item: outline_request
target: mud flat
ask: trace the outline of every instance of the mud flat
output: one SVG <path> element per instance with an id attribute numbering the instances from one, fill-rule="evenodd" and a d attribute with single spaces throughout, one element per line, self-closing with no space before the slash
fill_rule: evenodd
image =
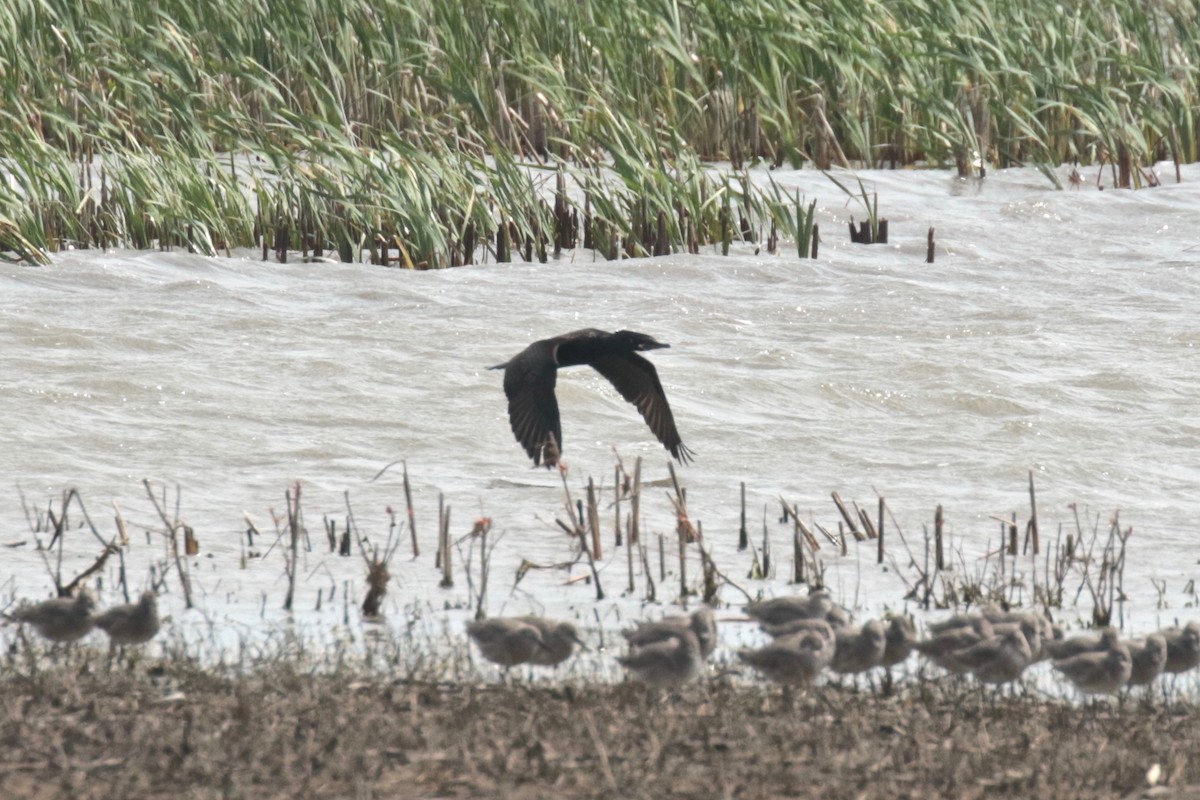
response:
<path id="1" fill-rule="evenodd" d="M 849 686 L 816 686 L 785 704 L 778 688 L 714 674 L 676 693 L 648 695 L 638 684 L 449 684 L 354 670 L 313 675 L 282 663 L 231 676 L 178 663 L 145 662 L 115 669 L 69 657 L 61 664 L 33 669 L 9 660 L 0 676 L 0 796 L 11 798 L 78 798 L 673 797 L 1200 797 L 1200 718 L 1191 696 L 1159 685 L 1152 694 L 1092 704 L 1045 696 L 1032 686 L 1001 694 L 951 680 L 907 679 L 891 694 Z"/>

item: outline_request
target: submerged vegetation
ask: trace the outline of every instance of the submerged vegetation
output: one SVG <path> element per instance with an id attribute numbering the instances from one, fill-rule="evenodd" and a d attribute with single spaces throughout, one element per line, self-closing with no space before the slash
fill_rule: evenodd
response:
<path id="1" fill-rule="evenodd" d="M 1198 154 L 1200 4 L 1187 0 L 949 3 L 663 2 L 467 2 L 306 0 L 260 3 L 15 0 L 0 10 L 0 249 L 34 261 L 61 247 L 185 247 L 205 253 L 248 247 L 421 267 L 451 266 L 483 258 L 545 260 L 553 250 L 585 245 L 608 257 L 660 254 L 741 239 L 805 238 L 795 208 L 750 185 L 741 172 L 755 164 L 834 166 L 955 165 L 964 176 L 989 166 L 1037 165 L 1057 184 L 1051 165 L 1072 161 L 1112 165 L 1114 185 L 1135 187 L 1153 179 L 1142 167 L 1165 158 L 1194 163 Z M 703 166 L 711 160 L 729 161 L 733 169 L 715 174 Z"/>

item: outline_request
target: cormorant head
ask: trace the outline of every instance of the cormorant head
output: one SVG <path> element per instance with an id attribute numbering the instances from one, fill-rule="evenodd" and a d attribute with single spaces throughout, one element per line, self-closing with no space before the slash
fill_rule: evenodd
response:
<path id="1" fill-rule="evenodd" d="M 619 341 L 629 346 L 630 350 L 641 351 L 650 350 L 670 347 L 670 345 L 658 341 L 651 336 L 642 333 L 626 330 L 620 330 L 613 335 Z"/>

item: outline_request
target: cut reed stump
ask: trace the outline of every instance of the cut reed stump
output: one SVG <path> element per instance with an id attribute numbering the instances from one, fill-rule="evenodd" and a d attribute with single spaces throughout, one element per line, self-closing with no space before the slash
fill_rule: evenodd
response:
<path id="1" fill-rule="evenodd" d="M 933 226 L 930 226 L 927 236 L 927 244 L 926 263 L 934 264 L 935 256 L 935 230 Z"/>

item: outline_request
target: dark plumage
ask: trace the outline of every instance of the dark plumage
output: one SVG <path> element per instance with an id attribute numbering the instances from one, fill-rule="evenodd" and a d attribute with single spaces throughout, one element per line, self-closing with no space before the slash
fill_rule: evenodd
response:
<path id="1" fill-rule="evenodd" d="M 551 467 L 557 464 L 563 443 L 559 410 L 555 393 L 557 370 L 567 366 L 590 365 L 609 380 L 625 400 L 635 405 L 654 434 L 677 461 L 687 463 L 694 454 L 681 441 L 664 391 L 653 364 L 637 352 L 670 347 L 648 335 L 624 330 L 612 333 L 595 329 L 583 329 L 566 334 L 534 342 L 510 360 L 489 369 L 505 369 L 504 388 L 507 397 L 511 427 L 516 438 L 536 465 Z"/>

